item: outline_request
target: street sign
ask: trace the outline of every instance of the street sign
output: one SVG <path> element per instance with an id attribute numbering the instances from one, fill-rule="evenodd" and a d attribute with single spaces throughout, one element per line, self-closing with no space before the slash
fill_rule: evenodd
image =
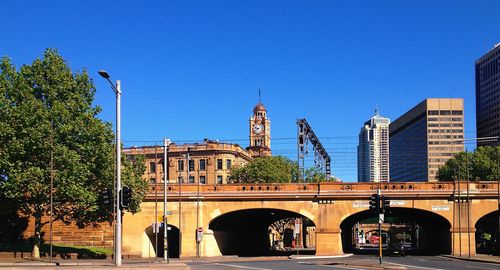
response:
<path id="1" fill-rule="evenodd" d="M 197 228 L 196 236 L 197 242 L 201 242 L 203 237 L 203 229 L 204 228 L 201 227 Z"/>
<path id="2" fill-rule="evenodd" d="M 379 224 L 383 224 L 384 222 L 384 214 L 382 213 L 380 214 L 379 215 Z"/>

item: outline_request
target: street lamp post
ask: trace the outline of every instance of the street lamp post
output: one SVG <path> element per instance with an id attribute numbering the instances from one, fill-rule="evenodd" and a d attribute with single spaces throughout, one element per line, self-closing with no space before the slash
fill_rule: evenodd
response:
<path id="1" fill-rule="evenodd" d="M 167 208 L 167 197 L 168 169 L 168 145 L 170 144 L 170 140 L 166 138 L 164 138 L 164 163 L 163 167 L 164 183 L 164 201 L 163 210 L 164 214 L 163 218 L 164 226 L 164 244 L 163 248 L 164 252 L 164 261 L 168 261 L 166 262 L 169 263 L 169 258 L 168 251 L 169 253 L 168 238 L 168 224 L 167 215 L 168 217 Z"/>
<path id="2" fill-rule="evenodd" d="M 121 85 L 120 80 L 116 80 L 116 86 L 109 80 L 110 76 L 107 72 L 103 70 L 99 70 L 98 73 L 109 82 L 112 88 L 116 95 L 116 177 L 115 198 L 116 202 L 115 231 L 115 250 L 114 254 L 115 260 L 115 266 L 121 266 L 122 262 L 121 249 L 122 236 L 121 227 L 121 220 L 120 197 L 119 195 L 121 187 L 121 139 L 120 135 L 121 129 L 121 105 L 120 101 L 121 95 Z"/>

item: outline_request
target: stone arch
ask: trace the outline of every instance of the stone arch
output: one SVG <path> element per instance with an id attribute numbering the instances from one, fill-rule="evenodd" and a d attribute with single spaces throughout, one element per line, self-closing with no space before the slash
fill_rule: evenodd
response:
<path id="1" fill-rule="evenodd" d="M 208 227 L 213 233 L 218 247 L 222 255 L 256 256 L 267 255 L 276 255 L 272 250 L 269 235 L 269 226 L 275 222 L 287 218 L 303 218 L 304 221 L 302 231 L 308 231 L 303 228 L 309 226 L 315 226 L 314 222 L 306 216 L 297 212 L 288 210 L 273 208 L 248 208 L 244 209 L 229 211 L 225 213 L 221 213 L 215 217 L 209 222 Z"/>
<path id="2" fill-rule="evenodd" d="M 500 235 L 499 234 L 499 211 L 497 210 L 488 213 L 479 218 L 474 225 L 475 231 L 475 245 L 477 248 L 476 253 L 482 253 L 489 254 L 498 253 L 498 243 Z"/>
<path id="3" fill-rule="evenodd" d="M 390 213 L 385 213 L 385 220 L 388 221 L 397 219 L 406 221 L 406 223 L 411 224 L 415 235 L 415 239 L 414 251 L 417 253 L 432 254 L 451 254 L 451 224 L 446 217 L 430 211 L 416 208 L 398 207 L 392 207 Z M 374 223 L 378 223 L 378 215 L 371 214 L 369 210 L 362 210 L 346 217 L 341 220 L 340 225 L 343 252 L 348 253 L 353 252 L 354 248 L 352 247 L 353 241 L 353 226 L 358 222 L 372 218 L 374 219 Z"/>
<path id="4" fill-rule="evenodd" d="M 164 226 L 159 226 L 156 231 L 152 224 L 146 228 L 144 232 L 148 237 L 150 242 L 150 246 L 156 257 L 164 257 L 164 252 L 163 248 L 164 246 Z M 170 258 L 179 258 L 179 228 L 170 224 L 168 224 L 167 234 L 169 255 Z M 154 233 L 157 231 L 158 229 L 158 233 Z"/>

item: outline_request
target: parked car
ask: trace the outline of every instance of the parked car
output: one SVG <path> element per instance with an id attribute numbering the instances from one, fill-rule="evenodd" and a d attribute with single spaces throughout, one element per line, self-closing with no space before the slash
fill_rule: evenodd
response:
<path id="1" fill-rule="evenodd" d="M 403 242 L 401 241 L 397 241 L 399 242 L 392 243 L 389 245 L 388 250 L 389 254 L 392 254 L 401 256 L 405 256 L 406 254 L 406 250 Z"/>

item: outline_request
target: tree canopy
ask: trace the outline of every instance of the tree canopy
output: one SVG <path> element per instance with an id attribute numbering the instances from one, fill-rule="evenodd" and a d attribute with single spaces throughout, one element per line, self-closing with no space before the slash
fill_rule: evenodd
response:
<path id="1" fill-rule="evenodd" d="M 484 147 L 479 147 L 475 152 L 462 152 L 457 154 L 443 165 L 438 171 L 437 177 L 439 181 L 451 181 L 460 179 L 464 180 L 468 176 L 470 180 L 492 181 L 497 180 L 500 175 L 500 147 L 492 147 L 486 146 Z"/>
<path id="2" fill-rule="evenodd" d="M 229 183 L 290 183 L 299 181 L 299 169 L 297 163 L 285 157 L 279 156 L 274 156 L 272 157 L 260 157 L 255 159 L 244 167 L 232 167 L 229 179 Z M 304 182 L 322 182 L 326 181 L 326 175 L 323 171 L 316 167 L 310 167 L 305 172 L 305 178 Z"/>
<path id="3" fill-rule="evenodd" d="M 8 58 L 4 57 L 0 64 L 0 191 L 3 197 L 16 201 L 21 214 L 35 218 L 35 243 L 39 243 L 39 238 L 42 226 L 46 223 L 41 217 L 49 215 L 50 181 L 53 177 L 54 219 L 68 223 L 75 220 L 80 227 L 96 222 L 110 220 L 110 208 L 98 203 L 99 191 L 106 188 L 112 188 L 114 175 L 114 136 L 111 125 L 97 118 L 100 108 L 92 105 L 96 90 L 86 70 L 74 74 L 56 50 L 47 49 L 41 59 L 36 59 L 31 65 L 24 65 L 18 70 L 13 66 Z M 144 195 L 147 184 L 141 178 L 144 168 L 143 161 L 135 162 L 123 159 L 123 182 L 134 189 L 134 201 L 130 210 L 134 212 L 139 211 L 139 203 Z"/>

